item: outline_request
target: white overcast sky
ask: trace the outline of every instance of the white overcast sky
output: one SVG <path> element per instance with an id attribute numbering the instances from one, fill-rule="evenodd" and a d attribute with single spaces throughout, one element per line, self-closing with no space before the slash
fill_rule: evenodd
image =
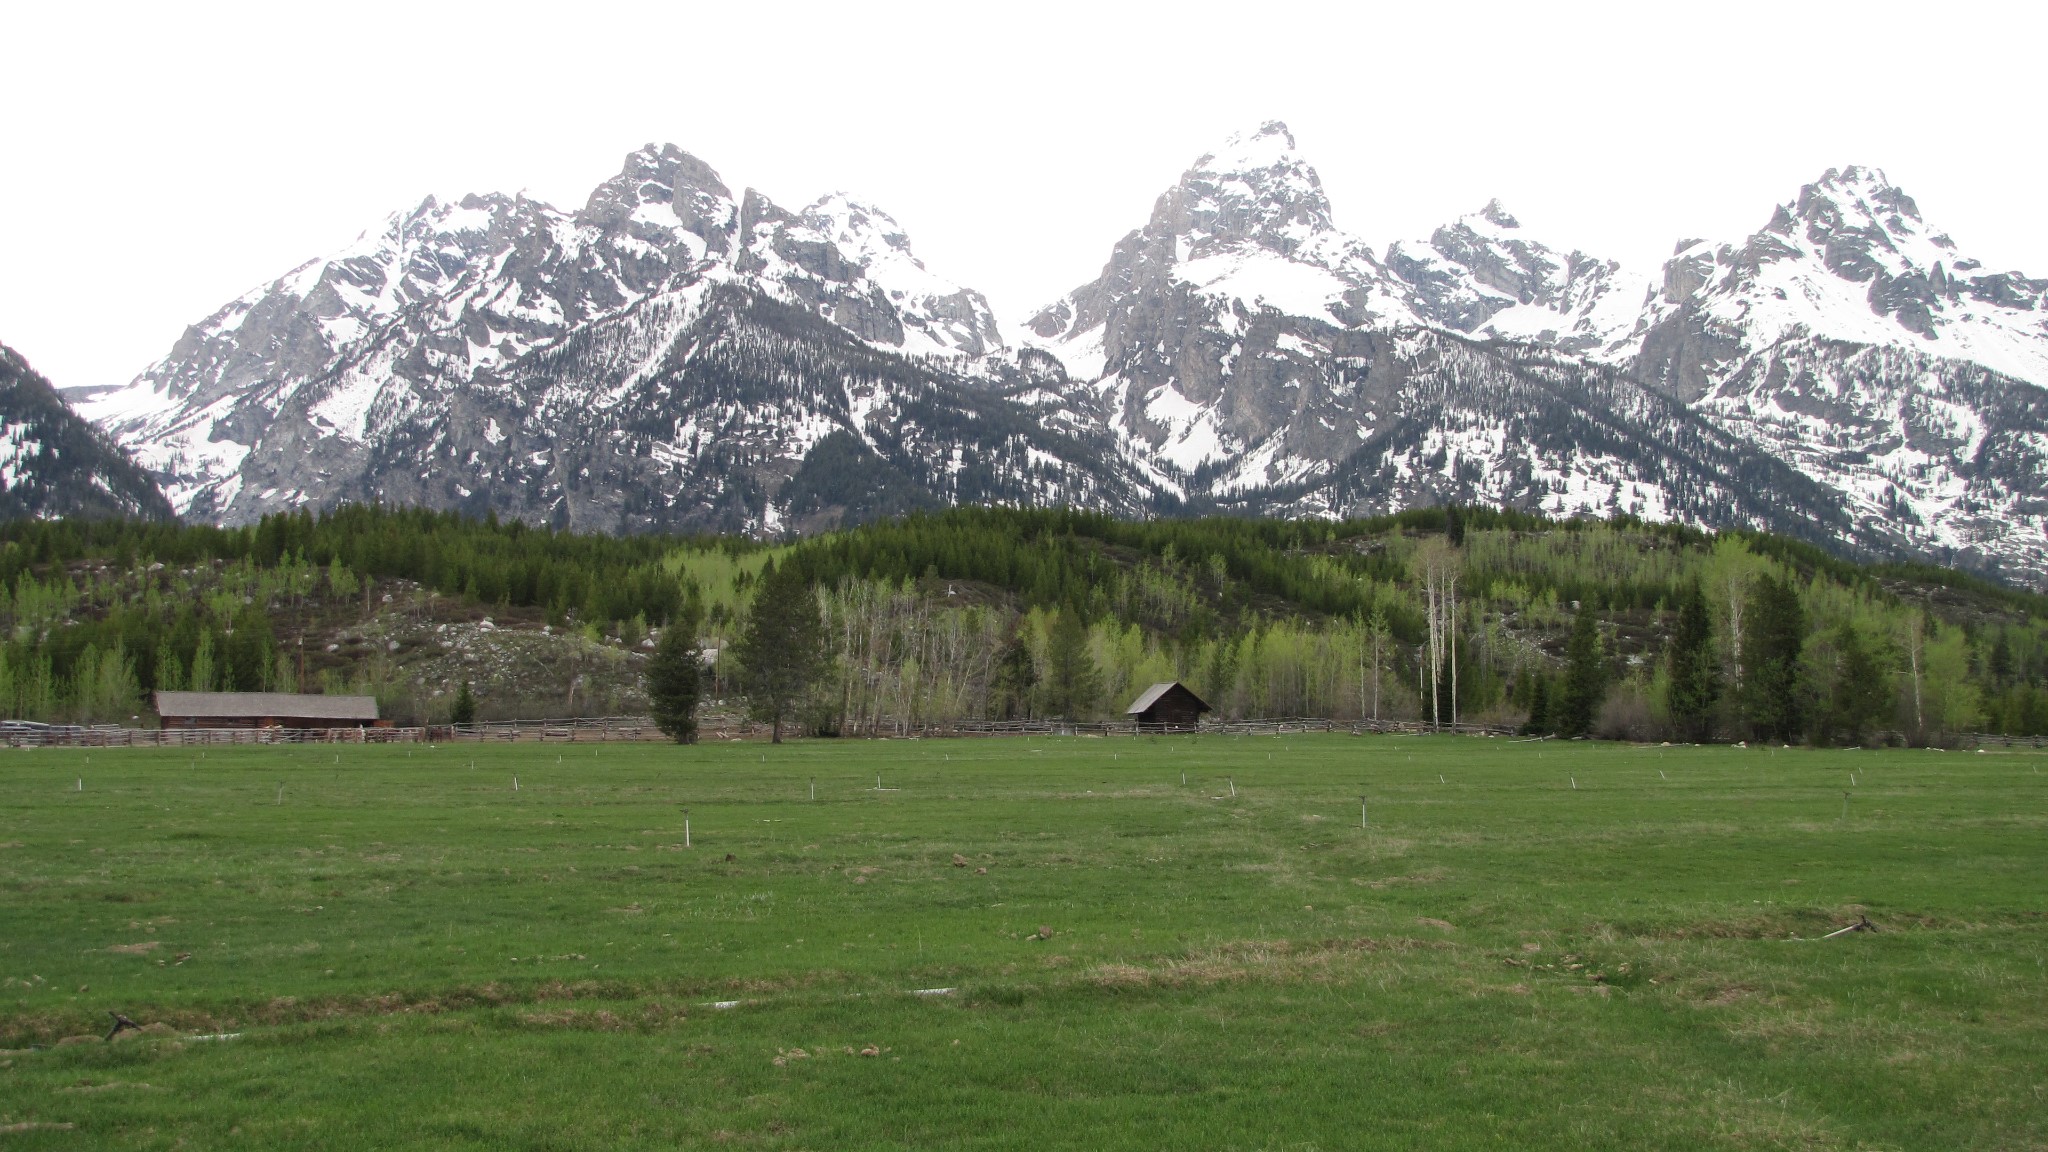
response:
<path id="1" fill-rule="evenodd" d="M 865 196 L 898 217 L 931 270 L 984 291 L 1010 319 L 1095 276 L 1113 244 L 1193 159 L 1239 128 L 1282 118 L 1320 172 L 1341 226 L 1376 243 L 1417 235 L 1498 195 L 1535 237 L 1654 271 L 1679 237 L 1740 238 L 1829 166 L 1876 164 L 1916 198 L 1925 214 L 1988 264 L 2048 276 L 2041 54 L 2048 39 L 2038 5 L 1949 3 L 1297 4 L 939 3 L 935 4 L 303 3 L 12 4 L 4 21 L 8 63 L 0 72 L 0 335 L 60 386 L 123 383 L 224 302 L 432 194 L 516 190 L 573 208 L 641 142 L 671 141 L 790 208 L 837 187 Z"/>

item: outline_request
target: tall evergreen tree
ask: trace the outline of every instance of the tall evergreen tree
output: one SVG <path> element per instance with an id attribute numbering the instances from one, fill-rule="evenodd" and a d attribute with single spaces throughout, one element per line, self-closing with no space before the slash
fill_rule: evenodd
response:
<path id="1" fill-rule="evenodd" d="M 1781 580 L 1767 573 L 1755 579 L 1748 597 L 1742 640 L 1743 698 L 1745 714 L 1757 738 L 1789 743 L 1801 730 L 1801 708 L 1798 692 L 1799 663 L 1805 640 L 1805 615 L 1797 589 L 1789 578 Z"/>
<path id="2" fill-rule="evenodd" d="M 771 742 L 780 744 L 782 724 L 807 695 L 824 669 L 824 631 L 815 594 L 796 564 L 768 562 L 761 572 L 746 631 L 735 648 L 742 666 L 751 715 L 771 724 Z"/>
<path id="3" fill-rule="evenodd" d="M 1564 679 L 1557 699 L 1552 706 L 1551 728 L 1559 736 L 1568 738 L 1589 735 L 1605 697 L 1606 673 L 1603 649 L 1594 613 L 1587 607 L 1579 612 L 1567 645 Z"/>
<path id="4" fill-rule="evenodd" d="M 1672 717 L 1685 737 L 1698 743 L 1710 738 L 1714 712 L 1721 695 L 1721 666 L 1712 644 L 1710 616 L 1702 587 L 1696 582 L 1685 592 L 1667 651 L 1670 680 L 1669 700 Z"/>
<path id="5" fill-rule="evenodd" d="M 1068 607 L 1061 610 L 1047 644 L 1046 706 L 1048 714 L 1077 720 L 1094 708 L 1101 689 L 1099 672 L 1088 646 L 1088 632 L 1075 609 Z"/>
<path id="6" fill-rule="evenodd" d="M 1019 630 L 1013 633 L 998 660 L 994 676 L 997 701 L 1003 719 L 1019 718 L 1028 711 L 1033 692 L 1038 682 L 1037 667 L 1023 633 Z"/>
<path id="7" fill-rule="evenodd" d="M 697 709 L 701 694 L 703 674 L 703 656 L 698 637 L 701 620 L 701 603 L 693 588 L 683 610 L 664 630 L 646 670 L 646 688 L 652 716 L 661 731 L 679 744 L 695 744 L 697 736 Z"/>
<path id="8" fill-rule="evenodd" d="M 1539 670 L 1533 674 L 1525 673 L 1528 679 L 1524 697 L 1528 710 L 1528 717 L 1520 730 L 1525 735 L 1544 735 L 1550 732 L 1550 677 Z"/>
<path id="9" fill-rule="evenodd" d="M 470 682 L 466 678 L 460 682 L 457 695 L 451 707 L 450 723 L 456 725 L 469 725 L 475 723 L 477 711 L 476 702 Z"/>
<path id="10" fill-rule="evenodd" d="M 1830 739 L 1839 739 L 1850 744 L 1861 744 L 1872 726 L 1881 721 L 1892 702 L 1883 667 L 1852 625 L 1844 623 L 1838 631 L 1835 676 L 1829 692 L 1829 717 L 1826 725 Z"/>

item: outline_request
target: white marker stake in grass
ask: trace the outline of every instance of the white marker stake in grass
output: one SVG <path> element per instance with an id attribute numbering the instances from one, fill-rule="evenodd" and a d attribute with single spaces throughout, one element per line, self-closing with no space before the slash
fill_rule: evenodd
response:
<path id="1" fill-rule="evenodd" d="M 513 789 L 516 792 L 520 790 L 519 783 L 515 774 L 512 779 Z"/>
<path id="2" fill-rule="evenodd" d="M 77 778 L 76 791 L 83 792 L 82 777 Z"/>
<path id="3" fill-rule="evenodd" d="M 815 801 L 815 778 L 811 778 L 809 784 L 809 796 L 810 800 Z"/>
<path id="4" fill-rule="evenodd" d="M 1361 795 L 1361 825 L 1362 829 L 1369 829 L 1369 821 L 1368 817 L 1369 813 L 1367 798 Z"/>
<path id="5" fill-rule="evenodd" d="M 684 810 L 685 822 L 685 849 L 691 848 L 691 833 L 690 822 L 687 809 Z"/>
<path id="6" fill-rule="evenodd" d="M 283 794 L 285 789 L 285 785 L 281 783 L 277 789 L 276 800 L 276 805 L 281 807 Z"/>
<path id="7" fill-rule="evenodd" d="M 1575 776 L 1571 776 L 1570 779 L 1572 790 L 1577 790 Z"/>
<path id="8" fill-rule="evenodd" d="M 1668 780 L 1668 778 L 1660 768 L 1660 779 L 1664 779 Z"/>
<path id="9" fill-rule="evenodd" d="M 1234 784 L 1234 778 L 1230 778 L 1229 782 L 1230 790 L 1230 796 L 1235 799 L 1236 796 L 1236 792 Z"/>

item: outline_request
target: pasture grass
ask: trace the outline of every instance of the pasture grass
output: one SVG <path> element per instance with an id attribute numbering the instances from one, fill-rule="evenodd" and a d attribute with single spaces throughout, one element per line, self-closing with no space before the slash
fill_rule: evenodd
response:
<path id="1" fill-rule="evenodd" d="M 2048 1145 L 2048 782 L 2040 755 L 1649 747 L 1444 738 L 1306 736 L 614 745 L 42 750 L 0 753 L 0 1148 L 1248 1148 L 2041 1148 Z M 110 1008 L 148 1026 L 106 1044 Z M 1819 940 L 1864 914 L 1882 930 Z"/>

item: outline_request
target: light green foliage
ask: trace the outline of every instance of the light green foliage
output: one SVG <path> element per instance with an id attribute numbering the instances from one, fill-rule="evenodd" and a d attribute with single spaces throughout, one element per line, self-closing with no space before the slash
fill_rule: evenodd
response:
<path id="1" fill-rule="evenodd" d="M 1959 629 L 1944 629 L 1928 643 L 1926 655 L 1926 688 L 1929 720 L 1946 733 L 1971 731 L 1981 719 L 1982 692 L 1970 677 L 1970 652 L 1967 640 Z"/>
<path id="2" fill-rule="evenodd" d="M 663 569 L 680 583 L 697 589 L 707 636 L 719 643 L 738 636 L 743 627 L 756 583 L 765 564 L 786 554 L 788 548 L 762 547 L 738 548 L 694 545 L 675 549 L 663 561 Z"/>

